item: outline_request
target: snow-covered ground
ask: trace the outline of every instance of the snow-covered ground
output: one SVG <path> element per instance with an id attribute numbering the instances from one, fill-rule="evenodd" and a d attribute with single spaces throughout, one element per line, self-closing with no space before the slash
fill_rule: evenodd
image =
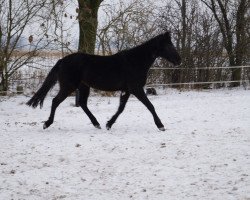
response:
<path id="1" fill-rule="evenodd" d="M 160 95 L 149 97 L 167 130 L 163 132 L 158 131 L 153 122 L 152 116 L 142 104 L 132 96 L 129 100 L 127 107 L 110 131 L 105 130 L 105 123 L 115 112 L 119 103 L 118 97 L 103 97 L 95 96 L 89 98 L 89 107 L 102 125 L 102 130 L 95 129 L 90 123 L 87 117 L 80 108 L 73 107 L 74 97 L 69 98 L 61 104 L 56 113 L 55 123 L 48 129 L 42 130 L 42 121 L 46 120 L 50 111 L 51 97 L 47 97 L 43 110 L 29 108 L 24 104 L 29 98 L 21 96 L 12 97 L 0 102 L 0 200 L 18 199 L 33 200 L 55 199 L 80 200 L 115 200 L 119 199 L 152 200 L 212 199 L 219 200 L 250 200 L 250 90 L 227 90 L 195 91 L 180 92 L 173 90 L 162 91 Z"/>

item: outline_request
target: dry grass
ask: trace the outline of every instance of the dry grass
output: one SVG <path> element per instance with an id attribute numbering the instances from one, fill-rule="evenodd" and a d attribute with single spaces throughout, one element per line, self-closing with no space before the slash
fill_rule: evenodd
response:
<path id="1" fill-rule="evenodd" d="M 29 56 L 31 54 L 35 54 L 34 58 L 35 57 L 39 57 L 54 58 L 59 59 L 71 53 L 66 53 L 62 54 L 62 52 L 56 51 L 39 51 L 35 52 L 35 53 L 31 51 L 27 51 L 21 50 L 22 51 L 15 50 L 14 52 L 13 50 L 12 57 L 13 57 Z"/>

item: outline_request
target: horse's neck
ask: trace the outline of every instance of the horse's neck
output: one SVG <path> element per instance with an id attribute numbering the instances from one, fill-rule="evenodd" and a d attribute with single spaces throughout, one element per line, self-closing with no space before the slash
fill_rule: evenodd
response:
<path id="1" fill-rule="evenodd" d="M 147 42 L 134 48 L 132 51 L 132 53 L 138 60 L 142 65 L 143 66 L 144 64 L 144 67 L 149 69 L 150 67 L 154 62 L 156 58 L 157 58 L 155 49 L 153 45 L 154 44 L 149 42 L 151 41 Z"/>

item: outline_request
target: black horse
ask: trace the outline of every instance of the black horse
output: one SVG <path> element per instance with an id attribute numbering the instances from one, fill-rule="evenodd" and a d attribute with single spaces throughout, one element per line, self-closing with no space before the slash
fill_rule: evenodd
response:
<path id="1" fill-rule="evenodd" d="M 51 112 L 48 120 L 44 124 L 43 129 L 48 128 L 53 122 L 56 109 L 72 92 L 78 89 L 80 94 L 79 100 L 79 104 L 90 119 L 92 123 L 96 128 L 100 128 L 100 124 L 87 107 L 87 101 L 91 87 L 97 89 L 107 91 L 121 91 L 120 99 L 120 103 L 118 110 L 106 124 L 106 128 L 110 129 L 124 109 L 130 94 L 132 94 L 140 100 L 148 109 L 152 113 L 156 126 L 162 131 L 166 130 L 155 111 L 154 107 L 149 100 L 146 95 L 143 88 L 146 82 L 148 72 L 155 59 L 159 57 L 164 58 L 173 64 L 178 66 L 181 62 L 181 59 L 179 55 L 171 41 L 171 37 L 169 32 L 157 36 L 142 44 L 131 49 L 122 51 L 110 56 L 105 56 L 91 55 L 83 53 L 73 53 L 59 60 L 49 73 L 41 87 L 27 103 L 28 106 L 37 107 L 39 103 L 41 108 L 48 91 L 55 85 L 58 80 L 60 87 L 59 92 L 52 102 Z"/>

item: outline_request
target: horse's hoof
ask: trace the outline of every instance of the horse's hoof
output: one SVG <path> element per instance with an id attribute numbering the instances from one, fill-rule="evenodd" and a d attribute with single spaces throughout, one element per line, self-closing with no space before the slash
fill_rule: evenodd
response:
<path id="1" fill-rule="evenodd" d="M 45 124 L 47 123 L 44 123 L 43 128 L 44 129 L 48 128 L 49 127 Z"/>
<path id="2" fill-rule="evenodd" d="M 164 126 L 162 127 L 160 127 L 159 130 L 161 131 L 165 131 L 166 130 Z"/>
<path id="3" fill-rule="evenodd" d="M 107 125 L 106 124 L 106 129 L 109 130 L 111 129 L 111 126 Z"/>
<path id="4" fill-rule="evenodd" d="M 95 128 L 100 129 L 101 129 L 101 127 L 98 123 L 98 125 L 94 125 Z"/>

